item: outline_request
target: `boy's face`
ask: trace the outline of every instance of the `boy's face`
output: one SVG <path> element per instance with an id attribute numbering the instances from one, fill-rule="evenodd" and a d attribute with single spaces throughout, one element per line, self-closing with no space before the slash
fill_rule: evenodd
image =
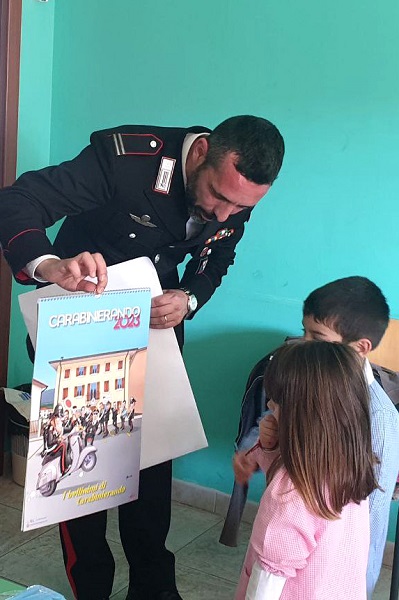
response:
<path id="1" fill-rule="evenodd" d="M 326 325 L 322 323 L 318 323 L 314 318 L 315 317 L 309 315 L 303 318 L 304 335 L 304 339 L 307 341 L 317 340 L 322 341 L 337 342 L 342 343 L 343 339 L 341 335 Z"/>

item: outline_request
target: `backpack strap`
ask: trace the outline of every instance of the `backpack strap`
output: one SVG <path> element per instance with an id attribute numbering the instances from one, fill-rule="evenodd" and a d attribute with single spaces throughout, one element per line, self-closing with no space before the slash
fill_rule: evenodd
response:
<path id="1" fill-rule="evenodd" d="M 395 406 L 399 409 L 399 372 L 393 371 L 387 368 L 371 363 L 371 365 L 374 377 L 381 386 L 392 401 Z"/>

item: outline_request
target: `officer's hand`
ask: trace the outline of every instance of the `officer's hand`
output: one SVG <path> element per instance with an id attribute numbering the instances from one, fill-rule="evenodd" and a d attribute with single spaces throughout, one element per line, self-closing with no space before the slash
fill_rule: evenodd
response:
<path id="1" fill-rule="evenodd" d="M 236 482 L 242 485 L 246 484 L 251 477 L 253 473 L 257 467 L 256 461 L 253 460 L 252 455 L 247 455 L 245 451 L 241 451 L 236 453 L 233 457 L 233 466 L 235 478 Z"/>
<path id="2" fill-rule="evenodd" d="M 92 254 L 88 252 L 83 252 L 72 258 L 60 260 L 51 258 L 45 260 L 40 263 L 36 270 L 36 274 L 41 278 L 51 283 L 55 283 L 64 289 L 70 291 L 79 291 L 99 294 L 103 292 L 107 284 L 107 268 L 103 256 L 99 253 Z M 93 278 L 97 278 L 97 284 L 86 280 L 88 276 Z"/>
<path id="3" fill-rule="evenodd" d="M 274 416 L 270 414 L 268 414 L 260 421 L 259 426 L 259 437 L 260 443 L 262 448 L 271 450 L 275 448 L 278 444 L 278 423 Z"/>
<path id="4" fill-rule="evenodd" d="M 188 295 L 182 290 L 175 289 L 173 290 L 163 290 L 163 294 L 152 299 L 150 319 L 150 327 L 157 329 L 164 329 L 177 326 L 184 318 L 188 311 Z"/>

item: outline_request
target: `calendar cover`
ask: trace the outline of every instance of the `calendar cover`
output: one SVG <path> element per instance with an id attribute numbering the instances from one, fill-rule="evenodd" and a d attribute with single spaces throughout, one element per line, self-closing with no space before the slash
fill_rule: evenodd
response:
<path id="1" fill-rule="evenodd" d="M 101 295 L 79 294 L 38 299 L 38 324 L 32 385 L 29 442 L 22 523 L 22 529 L 26 531 L 107 509 L 136 499 L 138 495 L 142 418 L 144 407 L 144 388 L 147 354 L 151 296 L 149 289 L 107 291 Z"/>

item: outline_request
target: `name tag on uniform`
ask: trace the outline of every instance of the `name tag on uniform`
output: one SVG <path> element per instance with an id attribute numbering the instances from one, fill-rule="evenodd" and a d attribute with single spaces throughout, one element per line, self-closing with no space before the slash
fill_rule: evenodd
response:
<path id="1" fill-rule="evenodd" d="M 172 177 L 176 161 L 177 160 L 165 157 L 162 157 L 155 185 L 154 190 L 165 194 L 169 193 Z"/>

